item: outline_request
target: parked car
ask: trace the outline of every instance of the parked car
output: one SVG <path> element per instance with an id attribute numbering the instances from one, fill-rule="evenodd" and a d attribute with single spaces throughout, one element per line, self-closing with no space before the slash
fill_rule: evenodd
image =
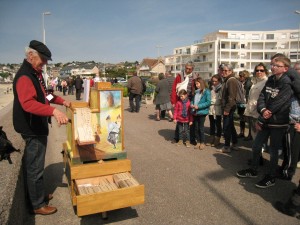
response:
<path id="1" fill-rule="evenodd" d="M 127 83 L 127 80 L 125 78 L 123 78 L 117 81 L 120 83 Z"/>

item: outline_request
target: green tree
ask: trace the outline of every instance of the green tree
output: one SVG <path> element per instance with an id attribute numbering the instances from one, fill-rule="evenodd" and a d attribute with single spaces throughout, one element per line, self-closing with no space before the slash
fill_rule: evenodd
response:
<path id="1" fill-rule="evenodd" d="M 0 73 L 0 77 L 4 78 L 4 79 L 8 77 L 9 76 L 11 75 L 8 73 Z"/>

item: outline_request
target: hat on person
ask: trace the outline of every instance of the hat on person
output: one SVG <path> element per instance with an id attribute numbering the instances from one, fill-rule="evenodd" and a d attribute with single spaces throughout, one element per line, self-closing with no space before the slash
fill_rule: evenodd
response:
<path id="1" fill-rule="evenodd" d="M 52 60 L 51 55 L 51 53 L 47 46 L 41 42 L 40 42 L 36 40 L 32 40 L 29 45 L 29 47 L 35 50 L 44 58 L 48 60 Z"/>

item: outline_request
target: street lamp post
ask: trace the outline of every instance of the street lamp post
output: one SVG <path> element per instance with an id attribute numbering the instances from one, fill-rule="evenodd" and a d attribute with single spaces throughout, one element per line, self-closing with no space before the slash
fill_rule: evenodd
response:
<path id="1" fill-rule="evenodd" d="M 44 20 L 44 16 L 47 15 L 51 15 L 51 12 L 43 12 L 42 15 L 42 24 L 43 38 L 43 43 L 46 44 L 45 31 Z"/>
<path id="2" fill-rule="evenodd" d="M 43 39 L 43 43 L 46 44 L 46 39 L 45 35 L 46 35 L 44 23 L 44 19 L 45 15 L 48 16 L 46 15 L 51 15 L 51 12 L 43 12 L 42 15 L 42 29 Z M 48 80 L 47 69 L 47 65 L 44 65 L 44 70 L 46 83 L 46 87 L 48 85 L 48 81 L 46 80 Z"/>
<path id="3" fill-rule="evenodd" d="M 297 51 L 297 60 L 298 62 L 299 54 L 299 49 L 300 35 L 300 22 L 299 25 L 298 36 Z M 299 15 L 300 15 L 300 10 L 296 10 L 295 13 Z"/>

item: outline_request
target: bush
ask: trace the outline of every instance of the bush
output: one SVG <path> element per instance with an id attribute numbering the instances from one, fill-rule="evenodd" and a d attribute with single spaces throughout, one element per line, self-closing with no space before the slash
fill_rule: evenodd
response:
<path id="1" fill-rule="evenodd" d="M 128 97 L 128 91 L 127 87 L 126 87 L 122 85 L 117 83 L 118 84 L 113 84 L 112 86 L 116 88 L 120 88 L 123 89 L 123 97 Z"/>

